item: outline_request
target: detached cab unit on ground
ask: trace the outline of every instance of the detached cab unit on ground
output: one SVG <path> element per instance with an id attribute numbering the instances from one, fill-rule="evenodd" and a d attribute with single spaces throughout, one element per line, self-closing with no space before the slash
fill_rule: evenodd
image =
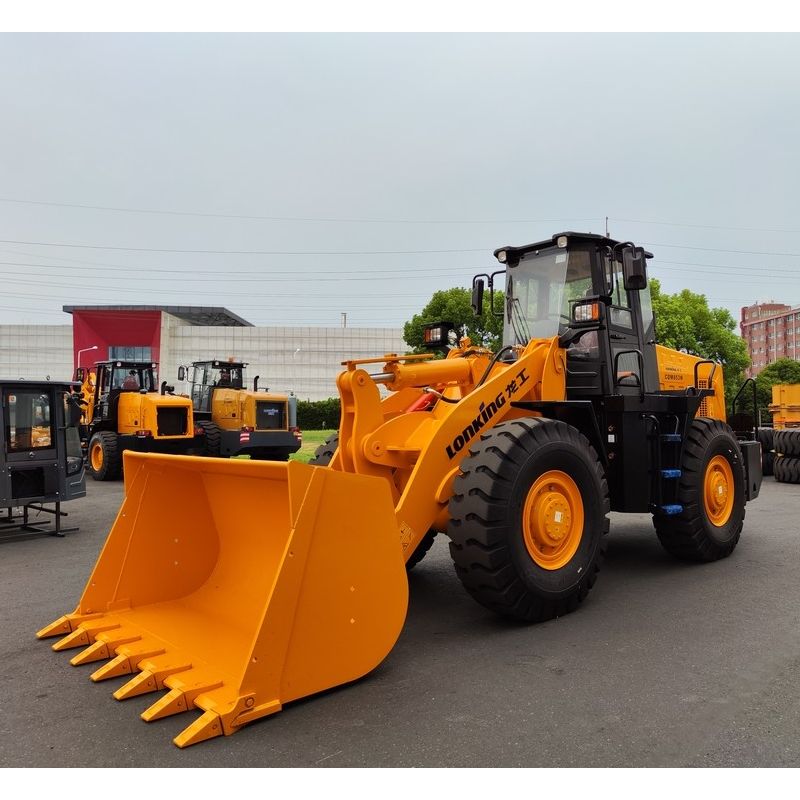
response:
<path id="1" fill-rule="evenodd" d="M 13 530 L 41 531 L 41 522 L 32 523 L 29 519 L 29 509 L 54 514 L 55 534 L 62 534 L 60 502 L 85 496 L 85 478 L 79 431 L 80 407 L 74 392 L 78 385 L 71 382 L 14 380 L 0 380 L 0 435 L 2 439 L 0 450 L 0 508 L 8 510 L 0 525 L 0 533 Z M 54 509 L 44 508 L 44 503 L 55 503 Z M 21 509 L 21 516 L 14 516 L 13 509 Z"/>

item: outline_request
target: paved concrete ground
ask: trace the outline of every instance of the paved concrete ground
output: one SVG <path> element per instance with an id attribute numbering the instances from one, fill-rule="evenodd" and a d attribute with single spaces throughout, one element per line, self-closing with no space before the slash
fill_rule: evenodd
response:
<path id="1" fill-rule="evenodd" d="M 660 549 L 648 515 L 613 515 L 608 557 L 594 590 L 577 613 L 539 626 L 521 626 L 500 620 L 471 600 L 455 577 L 443 536 L 411 575 L 409 617 L 398 644 L 380 668 L 360 682 L 296 704 L 235 734 L 180 751 L 170 741 L 188 722 L 188 714 L 146 725 L 138 714 L 154 701 L 151 694 L 120 703 L 110 696 L 125 678 L 94 685 L 88 678 L 93 666 L 71 668 L 68 653 L 55 653 L 33 636 L 36 628 L 73 609 L 121 500 L 122 485 L 88 482 L 88 497 L 64 507 L 81 530 L 61 540 L 42 537 L 0 544 L 0 607 L 3 619 L 0 652 L 0 766 L 249 766 L 254 767 L 339 766 L 800 766 L 800 579 L 800 487 L 766 480 L 759 499 L 749 505 L 742 540 L 730 559 L 704 566 L 677 563 Z"/>

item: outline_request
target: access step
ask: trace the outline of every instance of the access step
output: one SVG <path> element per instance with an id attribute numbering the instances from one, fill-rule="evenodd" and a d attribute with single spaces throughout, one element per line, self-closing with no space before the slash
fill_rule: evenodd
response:
<path id="1" fill-rule="evenodd" d="M 677 443 L 682 441 L 682 435 L 675 433 L 670 433 L 666 434 L 661 434 L 659 439 L 663 442 Z"/>
<path id="2" fill-rule="evenodd" d="M 662 478 L 667 479 L 676 479 L 680 478 L 682 473 L 680 469 L 661 469 L 660 472 Z"/>
<path id="3" fill-rule="evenodd" d="M 671 516 L 680 515 L 683 511 L 683 506 L 680 504 L 665 504 L 667 505 L 657 506 L 657 511 L 664 515 Z"/>

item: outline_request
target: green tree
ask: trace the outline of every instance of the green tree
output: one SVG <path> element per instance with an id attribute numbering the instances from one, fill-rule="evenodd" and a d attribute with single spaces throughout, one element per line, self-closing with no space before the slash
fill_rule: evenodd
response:
<path id="1" fill-rule="evenodd" d="M 453 322 L 459 332 L 465 326 L 468 335 L 474 344 L 482 345 L 494 351 L 500 348 L 502 340 L 503 319 L 491 313 L 489 291 L 485 293 L 483 303 L 483 314 L 479 317 L 474 316 L 471 305 L 471 290 L 460 287 L 435 292 L 423 310 L 412 317 L 404 326 L 404 339 L 413 352 L 425 352 L 423 336 L 425 324 L 444 321 Z M 495 308 L 503 309 L 503 292 L 495 292 Z"/>
<path id="2" fill-rule="evenodd" d="M 750 362 L 745 341 L 736 333 L 736 323 L 728 310 L 723 308 L 710 308 L 705 296 L 685 289 L 675 294 L 662 293 L 659 280 L 653 278 L 649 280 L 656 323 L 656 338 L 660 345 L 679 350 L 684 349 L 690 353 L 722 363 L 727 403 L 731 401 L 744 379 L 744 371 Z"/>

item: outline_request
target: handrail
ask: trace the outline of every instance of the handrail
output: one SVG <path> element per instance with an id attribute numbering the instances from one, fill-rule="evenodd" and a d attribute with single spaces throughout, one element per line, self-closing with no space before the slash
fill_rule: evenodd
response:
<path id="1" fill-rule="evenodd" d="M 699 367 L 703 364 L 712 364 L 713 367 L 708 377 L 709 388 L 713 388 L 713 379 L 718 363 L 709 359 L 705 359 L 696 362 L 694 366 L 694 388 L 698 390 L 701 388 L 698 386 L 699 378 Z"/>
<path id="2" fill-rule="evenodd" d="M 639 379 L 640 399 L 644 401 L 644 358 L 642 352 L 638 349 L 631 349 L 617 352 L 614 357 L 612 378 L 613 382 L 613 387 L 615 390 L 618 386 L 617 374 L 619 357 L 623 355 L 632 354 L 636 354 L 639 368 Z"/>

